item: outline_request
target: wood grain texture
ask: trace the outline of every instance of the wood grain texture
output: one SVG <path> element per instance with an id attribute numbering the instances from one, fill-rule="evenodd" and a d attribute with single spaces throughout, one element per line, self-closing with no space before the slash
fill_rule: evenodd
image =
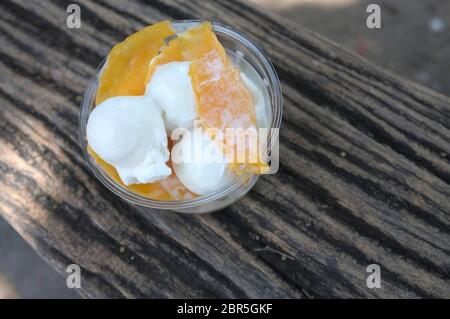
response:
<path id="1" fill-rule="evenodd" d="M 65 8 L 71 1 L 43 1 L 5 0 L 0 2 L 0 214 L 48 261 L 63 274 L 67 264 L 76 263 L 82 267 L 82 295 L 88 297 L 200 297 L 265 297 L 288 298 L 347 297 L 369 298 L 390 297 L 450 297 L 450 99 L 446 97 L 388 73 L 308 30 L 282 19 L 256 10 L 248 4 L 234 1 L 155 1 L 78 1 L 82 11 L 82 29 L 67 29 Z M 280 142 L 280 171 L 275 175 L 262 177 L 252 191 L 236 204 L 218 213 L 201 216 L 190 216 L 135 207 L 118 199 L 100 184 L 89 171 L 78 145 L 77 119 L 81 97 L 94 70 L 115 43 L 144 26 L 166 18 L 175 19 L 196 18 L 219 21 L 242 31 L 263 47 L 273 62 L 282 82 L 285 106 Z M 382 271 L 382 289 L 366 288 L 366 267 L 372 263 L 380 264 Z"/>

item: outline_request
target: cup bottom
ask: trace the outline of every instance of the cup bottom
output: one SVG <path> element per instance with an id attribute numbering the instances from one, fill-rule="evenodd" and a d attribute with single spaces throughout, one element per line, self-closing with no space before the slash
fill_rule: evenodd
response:
<path id="1" fill-rule="evenodd" d="M 260 175 L 253 175 L 249 180 L 238 187 L 229 193 L 222 197 L 210 202 L 204 204 L 200 204 L 196 206 L 179 209 L 174 209 L 175 212 L 191 214 L 196 214 L 209 213 L 217 211 L 226 207 L 232 204 L 241 198 L 249 192 L 253 187 L 257 181 Z"/>

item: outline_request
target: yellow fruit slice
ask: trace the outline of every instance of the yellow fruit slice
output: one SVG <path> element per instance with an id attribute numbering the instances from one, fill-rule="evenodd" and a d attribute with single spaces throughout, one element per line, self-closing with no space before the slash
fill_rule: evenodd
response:
<path id="1" fill-rule="evenodd" d="M 179 180 L 174 173 L 165 180 L 153 183 L 141 184 L 125 185 L 122 181 L 114 167 L 103 160 L 88 146 L 88 152 L 94 159 L 97 164 L 102 167 L 107 174 L 109 176 L 118 184 L 127 189 L 142 196 L 161 201 L 167 201 L 194 198 L 196 195 L 186 189 L 184 185 Z M 170 167 L 172 165 L 168 163 Z"/>
<path id="2" fill-rule="evenodd" d="M 149 65 L 147 80 L 151 80 L 151 76 L 159 65 L 176 61 L 191 61 L 190 74 L 197 104 L 197 110 L 203 127 L 209 129 L 218 129 L 223 131 L 224 137 L 226 128 L 256 129 L 256 119 L 255 108 L 250 91 L 243 82 L 239 71 L 228 58 L 224 49 L 213 32 L 211 23 L 205 22 L 196 27 L 192 28 L 174 38 L 169 44 Z M 233 162 L 230 167 L 238 174 L 251 170 L 254 173 L 261 173 L 260 168 L 266 166 L 257 154 L 248 154 L 247 158 L 255 158 L 257 162 L 249 164 Z M 234 145 L 227 143 L 224 138 L 220 141 L 216 140 L 230 159 L 236 159 L 238 152 L 250 152 L 250 149 L 236 149 Z"/>
<path id="3" fill-rule="evenodd" d="M 169 21 L 164 21 L 147 27 L 135 33 L 128 37 L 122 42 L 114 46 L 110 52 L 107 59 L 107 64 L 100 78 L 96 98 L 96 105 L 111 97 L 118 96 L 134 96 L 143 95 L 145 91 L 146 77 L 148 64 L 158 53 L 165 43 L 164 40 L 168 37 L 174 34 L 174 32 Z"/>

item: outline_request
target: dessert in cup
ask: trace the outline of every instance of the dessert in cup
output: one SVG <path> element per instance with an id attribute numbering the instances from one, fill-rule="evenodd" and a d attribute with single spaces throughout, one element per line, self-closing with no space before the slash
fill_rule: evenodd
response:
<path id="1" fill-rule="evenodd" d="M 214 23 L 194 21 L 163 21 L 140 30 L 112 48 L 110 52 L 87 89 L 82 104 L 80 116 L 80 137 L 81 145 L 90 166 L 95 174 L 105 185 L 119 196 L 136 204 L 154 208 L 167 209 L 190 213 L 210 212 L 223 208 L 245 195 L 255 183 L 259 175 L 270 171 L 267 143 L 276 139 L 281 120 L 282 106 L 281 89 L 275 72 L 270 62 L 261 50 L 251 41 L 233 29 Z"/>

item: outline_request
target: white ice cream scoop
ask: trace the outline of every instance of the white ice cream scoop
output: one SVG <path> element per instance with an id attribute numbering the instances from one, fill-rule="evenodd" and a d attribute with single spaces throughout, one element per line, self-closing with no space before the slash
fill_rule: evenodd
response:
<path id="1" fill-rule="evenodd" d="M 171 62 L 158 67 L 146 87 L 146 96 L 153 98 L 163 115 L 166 127 L 169 134 L 176 128 L 192 128 L 197 117 L 195 97 L 189 73 L 190 62 Z"/>
<path id="2" fill-rule="evenodd" d="M 173 169 L 180 180 L 189 190 L 197 194 L 202 195 L 213 192 L 231 183 L 236 177 L 230 170 L 223 154 L 215 142 L 211 139 L 207 133 L 191 129 L 182 136 L 181 140 L 174 145 L 171 156 Z"/>
<path id="3" fill-rule="evenodd" d="M 254 104 L 255 104 L 256 122 L 258 128 L 268 128 L 269 122 L 268 124 L 268 119 L 266 103 L 264 98 L 263 91 L 262 87 L 260 87 L 245 74 L 241 72 L 241 76 L 244 83 L 247 87 L 251 93 Z"/>
<path id="4" fill-rule="evenodd" d="M 108 99 L 94 108 L 89 117 L 87 125 L 87 137 L 89 145 L 101 158 L 116 168 L 121 179 L 126 185 L 144 183 L 149 183 L 163 179 L 171 175 L 171 170 L 166 164 L 169 158 L 168 142 L 164 123 L 160 113 L 151 99 L 144 97 L 122 96 Z"/>

